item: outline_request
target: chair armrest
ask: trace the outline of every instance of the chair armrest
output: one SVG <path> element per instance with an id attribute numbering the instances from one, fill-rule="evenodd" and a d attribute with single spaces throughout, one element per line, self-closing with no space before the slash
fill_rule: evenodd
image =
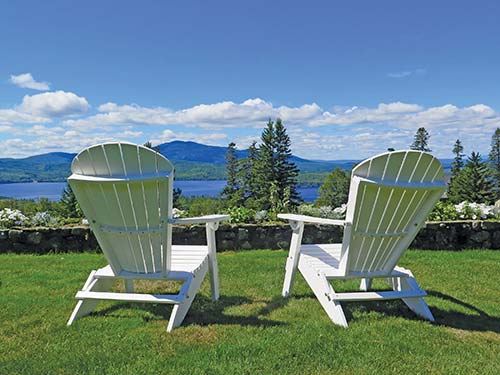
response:
<path id="1" fill-rule="evenodd" d="M 344 226 L 348 224 L 348 222 L 344 220 L 338 220 L 323 218 L 314 217 L 305 215 L 291 214 L 278 214 L 277 217 L 286 220 L 298 222 L 303 222 L 319 224 L 328 225 L 335 225 Z"/>
<path id="2" fill-rule="evenodd" d="M 205 223 L 218 222 L 231 219 L 229 215 L 208 215 L 204 216 L 187 218 L 175 218 L 169 219 L 169 223 L 172 224 L 188 225 Z"/>

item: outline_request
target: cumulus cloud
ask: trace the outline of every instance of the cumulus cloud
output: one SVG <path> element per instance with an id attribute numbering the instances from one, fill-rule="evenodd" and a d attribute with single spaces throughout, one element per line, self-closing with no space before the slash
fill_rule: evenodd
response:
<path id="1" fill-rule="evenodd" d="M 30 73 L 24 73 L 19 75 L 11 75 L 10 78 L 11 83 L 22 88 L 27 88 L 40 91 L 46 91 L 50 89 L 50 84 L 47 82 L 37 82 Z"/>
<path id="2" fill-rule="evenodd" d="M 183 125 L 208 129 L 236 128 L 241 127 L 261 127 L 262 123 L 270 118 L 279 117 L 290 123 L 304 122 L 319 116 L 322 112 L 321 108 L 315 103 L 303 105 L 299 107 L 290 107 L 286 106 L 274 107 L 272 103 L 257 98 L 247 100 L 241 103 L 235 103 L 231 101 L 227 101 L 211 104 L 201 104 L 185 109 L 174 111 L 165 107 L 144 107 L 136 105 L 119 105 L 115 103 L 106 103 L 98 107 L 99 114 L 85 118 L 65 121 L 67 125 L 78 127 L 93 127 L 107 125 L 141 124 L 158 125 Z"/>
<path id="3" fill-rule="evenodd" d="M 54 91 L 30 96 L 28 95 L 24 96 L 21 104 L 17 109 L 18 111 L 32 115 L 50 118 L 55 118 L 69 116 L 80 115 L 85 113 L 89 110 L 90 106 L 84 97 L 80 97 L 73 93 L 61 91 Z"/>
<path id="4" fill-rule="evenodd" d="M 105 103 L 97 107 L 95 112 L 88 114 L 89 105 L 85 99 L 74 94 L 57 91 L 25 97 L 18 107 L 11 109 L 0 109 L 0 132 L 4 140 L 0 145 L 0 156 L 25 155 L 56 150 L 75 151 L 94 143 L 115 140 L 128 140 L 139 143 L 149 140 L 156 144 L 176 140 L 194 141 L 214 145 L 223 145 L 235 140 L 239 148 L 247 148 L 252 140 L 258 140 L 262 129 L 268 119 L 282 118 L 292 139 L 293 154 L 307 158 L 320 159 L 359 159 L 390 148 L 405 149 L 410 145 L 416 129 L 424 126 L 431 134 L 430 146 L 436 156 L 450 157 L 454 141 L 458 138 L 462 140 L 467 152 L 471 149 L 487 153 L 492 132 L 500 125 L 500 113 L 484 104 L 461 107 L 451 104 L 446 104 L 427 108 L 417 104 L 400 102 L 381 103 L 372 107 L 333 107 L 327 111 L 315 103 L 292 106 L 279 106 L 259 98 L 250 99 L 240 102 L 225 101 L 211 104 L 202 104 L 187 108 L 174 110 L 164 106 L 148 107 L 132 104 Z M 18 147 L 14 145 L 20 138 L 26 142 Z M 5 143 L 5 137 L 15 139 L 10 143 Z"/>

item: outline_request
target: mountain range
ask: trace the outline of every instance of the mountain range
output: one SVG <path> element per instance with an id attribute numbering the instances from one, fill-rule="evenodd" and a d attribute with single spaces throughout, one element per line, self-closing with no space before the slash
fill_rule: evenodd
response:
<path id="1" fill-rule="evenodd" d="M 176 165 L 176 179 L 193 180 L 224 179 L 224 168 L 226 147 L 204 145 L 196 142 L 174 141 L 157 145 L 159 151 Z M 0 158 L 0 183 L 15 182 L 26 182 L 39 181 L 52 182 L 65 181 L 69 175 L 71 162 L 76 153 L 53 152 L 18 159 L 12 158 Z M 338 160 L 332 161 L 308 160 L 292 155 L 291 160 L 296 163 L 301 172 L 300 183 L 307 185 L 318 185 L 324 179 L 325 175 L 336 167 L 348 170 L 359 160 Z M 247 150 L 235 150 L 239 159 L 247 156 Z M 450 160 L 442 160 L 446 168 Z"/>

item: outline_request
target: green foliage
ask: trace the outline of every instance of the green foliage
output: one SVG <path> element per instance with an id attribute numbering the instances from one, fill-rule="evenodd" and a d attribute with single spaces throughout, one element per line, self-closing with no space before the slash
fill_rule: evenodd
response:
<path id="1" fill-rule="evenodd" d="M 80 208 L 79 204 L 69 184 L 68 183 L 63 192 L 60 202 L 61 202 L 62 212 L 63 216 L 70 218 L 83 218 L 83 213 Z"/>
<path id="2" fill-rule="evenodd" d="M 239 206 L 237 207 L 231 207 L 227 208 L 225 212 L 229 215 L 230 215 L 230 223 L 251 223 L 255 222 L 256 211 L 252 209 L 244 207 L 245 206 Z"/>
<path id="3" fill-rule="evenodd" d="M 300 196 L 297 191 L 297 185 L 299 170 L 294 162 L 289 161 L 292 156 L 291 147 L 291 141 L 282 122 L 282 120 L 278 118 L 275 123 L 275 183 L 276 183 L 278 199 L 283 207 L 281 209 L 287 209 L 298 206 L 301 200 Z"/>
<path id="4" fill-rule="evenodd" d="M 319 196 L 316 202 L 316 206 L 327 206 L 338 207 L 347 202 L 348 198 L 349 184 L 350 181 L 349 176 L 345 171 L 337 167 L 328 175 L 319 189 Z"/>
<path id="5" fill-rule="evenodd" d="M 346 211 L 346 204 L 339 207 L 334 208 L 330 206 L 317 206 L 310 204 L 302 204 L 296 209 L 299 214 L 317 217 L 332 219 L 344 219 Z"/>
<path id="6" fill-rule="evenodd" d="M 223 200 L 217 198 L 201 196 L 202 197 L 189 197 L 181 196 L 178 200 L 176 208 L 187 211 L 189 216 L 197 216 L 213 214 L 219 213 L 223 211 L 225 207 Z"/>
<path id="7" fill-rule="evenodd" d="M 236 155 L 236 144 L 233 142 L 229 143 L 225 158 L 226 158 L 225 166 L 226 176 L 226 184 L 224 188 L 221 193 L 221 196 L 226 200 L 229 205 L 237 205 L 241 203 L 243 196 L 243 192 L 240 188 L 238 177 L 239 176 L 238 159 Z"/>
<path id="8" fill-rule="evenodd" d="M 248 148 L 248 156 L 239 161 L 238 175 L 238 179 L 240 182 L 242 198 L 244 200 L 247 207 L 253 207 L 256 203 L 258 196 L 259 186 L 257 174 L 258 154 L 259 151 L 254 140 Z"/>
<path id="9" fill-rule="evenodd" d="M 424 127 L 420 127 L 417 131 L 414 137 L 414 142 L 411 144 L 410 149 L 415 150 L 427 152 L 431 152 L 432 151 L 428 146 L 428 142 L 430 138 L 430 136 L 428 132 Z"/>
<path id="10" fill-rule="evenodd" d="M 459 139 L 457 139 L 455 143 L 452 151 L 455 156 L 451 166 L 451 174 L 452 178 L 456 176 L 464 166 L 463 157 L 464 156 L 463 151 L 464 149 Z"/>
<path id="11" fill-rule="evenodd" d="M 429 221 L 453 221 L 460 220 L 459 214 L 455 207 L 452 203 L 440 200 L 436 204 L 433 210 L 429 215 L 427 219 Z"/>
<path id="12" fill-rule="evenodd" d="M 277 119 L 275 123 L 269 120 L 261 135 L 262 142 L 258 150 L 255 166 L 255 176 L 257 188 L 255 201 L 258 208 L 272 211 L 281 210 L 290 210 L 297 206 L 301 200 L 297 190 L 298 169 L 295 164 L 289 160 L 291 157 L 291 152 L 290 148 L 291 142 L 281 119 Z"/>
<path id="13" fill-rule="evenodd" d="M 480 203 L 490 203 L 494 201 L 493 184 L 491 177 L 491 171 L 487 164 L 483 162 L 479 153 L 472 152 L 465 166 L 452 181 L 449 187 L 448 197 L 452 203 L 457 203 L 465 201 Z"/>
<path id="14" fill-rule="evenodd" d="M 495 198 L 498 199 L 500 198 L 500 128 L 497 128 L 494 133 L 492 137 L 491 144 L 491 150 L 489 154 L 490 166 L 491 166 L 493 183 L 494 187 Z"/>

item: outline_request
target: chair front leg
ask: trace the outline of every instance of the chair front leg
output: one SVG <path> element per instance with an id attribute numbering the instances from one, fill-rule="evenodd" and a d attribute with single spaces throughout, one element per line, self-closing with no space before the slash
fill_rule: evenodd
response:
<path id="1" fill-rule="evenodd" d="M 218 228 L 219 224 L 218 222 L 207 222 L 206 225 L 206 230 L 207 242 L 209 258 L 209 268 L 211 288 L 211 294 L 213 302 L 219 300 L 219 291 L 218 270 L 218 266 L 216 252 L 216 240 L 215 233 Z"/>
<path id="2" fill-rule="evenodd" d="M 304 222 L 290 221 L 290 225 L 293 231 L 292 234 L 289 253 L 286 263 L 286 268 L 282 294 L 283 297 L 287 297 L 290 295 L 298 265 L 300 254 L 300 248 L 303 234 L 304 226 Z"/>

